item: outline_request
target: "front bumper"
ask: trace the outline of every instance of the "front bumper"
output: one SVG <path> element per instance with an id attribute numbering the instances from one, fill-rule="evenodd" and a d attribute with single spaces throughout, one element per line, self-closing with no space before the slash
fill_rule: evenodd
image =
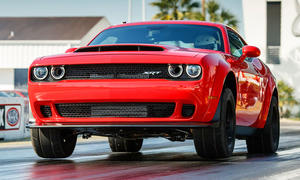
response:
<path id="1" fill-rule="evenodd" d="M 36 128 L 73 128 L 71 129 L 78 128 L 191 128 L 210 127 L 214 127 L 218 126 L 218 122 L 214 122 L 204 123 L 199 122 L 195 123 L 191 122 L 192 123 L 186 122 L 173 123 L 165 122 L 157 122 L 153 123 L 100 123 L 94 124 L 74 123 L 33 123 L 26 126 L 26 127 L 31 129 Z"/>
<path id="2" fill-rule="evenodd" d="M 36 122 L 30 125 L 31 128 L 40 127 L 203 127 L 212 125 L 211 121 L 216 111 L 218 103 L 218 97 L 214 97 L 210 96 L 212 88 L 210 83 L 205 82 L 201 80 L 197 81 L 183 81 L 161 80 L 129 80 L 124 79 L 120 80 L 67 80 L 56 82 L 29 82 L 29 95 L 33 113 Z M 137 118 L 115 117 L 87 117 L 89 118 L 61 117 L 56 108 L 55 104 L 62 103 L 98 103 L 100 102 L 167 102 L 176 103 L 174 112 L 170 117 L 164 118 Z M 194 114 L 190 117 L 182 117 L 182 104 L 191 104 L 195 105 L 195 109 Z M 40 110 L 40 105 L 46 105 L 50 106 L 53 116 L 44 118 Z"/>

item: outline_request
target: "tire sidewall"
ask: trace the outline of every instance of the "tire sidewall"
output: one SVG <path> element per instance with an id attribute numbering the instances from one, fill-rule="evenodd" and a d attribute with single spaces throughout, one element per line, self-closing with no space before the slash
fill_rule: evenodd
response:
<path id="1" fill-rule="evenodd" d="M 221 134 L 224 138 L 221 140 L 223 140 L 222 144 L 224 145 L 224 149 L 228 155 L 229 157 L 232 153 L 234 148 L 235 142 L 235 138 L 236 132 L 235 134 L 236 124 L 236 117 L 235 110 L 236 112 L 235 105 L 235 100 L 231 90 L 229 88 L 225 88 L 222 94 L 221 101 L 222 99 L 221 110 L 220 123 L 219 130 Z M 229 121 L 230 121 L 231 130 L 231 134 L 232 140 L 230 143 L 228 140 L 228 135 L 226 127 L 226 125 L 228 122 Z M 227 114 L 230 110 L 232 114 L 232 117 L 229 119 Z"/>
<path id="2" fill-rule="evenodd" d="M 278 148 L 279 143 L 280 131 L 280 126 L 279 122 L 280 122 L 279 116 L 278 103 L 277 98 L 273 96 L 271 100 L 271 103 L 269 109 L 267 120 L 266 124 L 263 130 L 264 137 L 269 139 L 268 142 L 269 144 L 270 142 L 269 147 L 271 148 L 271 152 L 276 152 Z M 274 126 L 278 126 L 277 127 L 275 131 Z M 275 139 L 274 137 L 275 134 Z"/>
<path id="3" fill-rule="evenodd" d="M 70 156 L 73 152 L 76 145 L 77 139 L 77 135 L 72 133 L 74 132 L 72 131 L 67 130 L 44 128 L 46 129 L 40 128 L 35 128 L 31 130 L 31 138 L 34 149 L 38 156 L 45 158 L 64 158 Z"/>

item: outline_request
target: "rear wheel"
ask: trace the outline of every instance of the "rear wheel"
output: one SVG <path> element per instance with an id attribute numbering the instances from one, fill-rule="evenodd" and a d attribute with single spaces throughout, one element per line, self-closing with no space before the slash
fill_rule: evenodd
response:
<path id="1" fill-rule="evenodd" d="M 194 141 L 195 148 L 199 156 L 206 158 L 223 158 L 231 156 L 234 148 L 235 142 L 235 129 L 236 125 L 235 110 L 235 100 L 232 92 L 229 88 L 225 88 L 222 93 L 220 101 L 221 105 L 220 113 L 219 126 L 216 128 L 212 127 L 208 127 L 196 129 L 193 129 Z"/>
<path id="2" fill-rule="evenodd" d="M 268 114 L 267 121 L 264 128 L 261 130 L 255 135 L 246 139 L 248 153 L 253 153 L 251 154 L 260 153 L 269 154 L 274 153 L 277 151 L 279 143 L 280 126 L 279 117 L 278 103 L 277 98 L 273 96 L 271 102 Z"/>
<path id="3" fill-rule="evenodd" d="M 44 158 L 64 158 L 69 156 L 73 153 L 76 143 L 77 139 L 77 135 L 73 134 L 73 132 L 69 130 L 52 129 L 48 129 L 34 128 L 35 129 L 31 129 L 31 138 L 32 144 L 37 155 Z"/>
<path id="4" fill-rule="evenodd" d="M 143 139 L 130 139 L 120 138 L 112 137 L 108 137 L 109 144 L 112 151 L 113 152 L 138 152 L 141 148 L 143 143 Z"/>

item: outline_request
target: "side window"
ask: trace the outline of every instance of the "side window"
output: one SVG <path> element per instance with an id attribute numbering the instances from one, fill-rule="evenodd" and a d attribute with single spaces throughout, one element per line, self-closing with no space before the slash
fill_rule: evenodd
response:
<path id="1" fill-rule="evenodd" d="M 110 36 L 108 37 L 101 42 L 100 44 L 115 44 L 117 42 L 118 38 L 113 36 Z"/>
<path id="2" fill-rule="evenodd" d="M 240 57 L 242 54 L 242 48 L 245 44 L 244 45 L 243 41 L 239 38 L 240 37 L 233 32 L 234 31 L 228 30 L 228 33 L 230 45 L 230 50 L 232 55 L 238 57 Z"/>

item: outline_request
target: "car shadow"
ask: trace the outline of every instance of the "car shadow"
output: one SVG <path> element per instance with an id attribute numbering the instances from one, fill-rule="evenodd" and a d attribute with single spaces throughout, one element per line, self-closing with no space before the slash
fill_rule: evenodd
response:
<path id="1" fill-rule="evenodd" d="M 204 171 L 220 173 L 224 167 L 237 164 L 235 163 L 262 161 L 262 162 L 276 160 L 277 154 L 268 155 L 254 154 L 248 155 L 247 152 L 235 152 L 232 157 L 221 159 L 205 159 L 200 157 L 194 153 L 185 153 L 175 152 L 171 153 L 165 152 L 150 154 L 140 152 L 135 153 L 111 153 L 103 158 L 103 154 L 98 158 L 93 155 L 96 159 L 88 160 L 72 160 L 72 155 L 70 159 L 48 159 L 38 160 L 29 171 L 30 171 L 30 178 L 35 179 L 44 178 L 49 176 L 52 179 L 62 179 L 70 177 L 75 177 L 79 178 L 84 177 L 97 177 L 103 174 L 116 177 L 112 179 L 126 179 L 131 176 L 142 176 L 140 177 L 148 176 L 153 177 L 150 175 L 156 176 L 174 174 L 188 172 L 200 172 Z"/>

